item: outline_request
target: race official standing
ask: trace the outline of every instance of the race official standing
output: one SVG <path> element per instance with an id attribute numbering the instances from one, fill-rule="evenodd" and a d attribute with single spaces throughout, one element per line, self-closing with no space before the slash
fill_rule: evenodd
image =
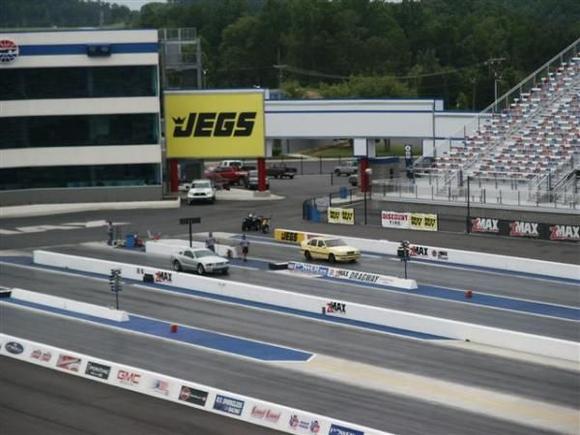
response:
<path id="1" fill-rule="evenodd" d="M 107 221 L 107 232 L 108 238 L 107 243 L 110 247 L 113 243 L 114 235 L 114 227 L 112 221 L 108 220 L 110 221 Z"/>
<path id="2" fill-rule="evenodd" d="M 247 256 L 249 252 L 249 247 L 250 243 L 247 239 L 245 234 L 243 234 L 240 242 L 240 246 L 242 251 L 242 257 L 244 262 L 247 261 Z"/>
<path id="3" fill-rule="evenodd" d="M 215 248 L 216 240 L 213 236 L 213 233 L 211 232 L 208 233 L 208 237 L 206 240 L 205 244 L 207 249 L 212 250 L 210 251 L 215 252 Z"/>

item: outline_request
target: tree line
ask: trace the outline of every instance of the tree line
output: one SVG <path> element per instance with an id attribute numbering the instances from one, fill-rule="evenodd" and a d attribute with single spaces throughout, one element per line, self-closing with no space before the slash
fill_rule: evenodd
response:
<path id="1" fill-rule="evenodd" d="M 283 89 L 290 98 L 328 97 L 380 98 L 431 97 L 444 99 L 448 109 L 481 109 L 493 101 L 494 74 L 499 78 L 500 93 L 507 90 L 580 36 L 580 3 L 576 0 L 406 0 L 399 2 L 372 0 L 170 0 L 166 3 L 149 3 L 136 13 L 121 7 L 76 0 L 45 0 L 34 4 L 52 5 L 32 13 L 22 6 L 30 0 L 3 0 L 13 18 L 15 8 L 27 17 L 16 22 L 35 26 L 33 16 L 43 20 L 65 20 L 58 16 L 58 4 L 64 4 L 69 11 L 87 8 L 86 19 L 94 23 L 95 6 L 109 10 L 105 23 L 111 25 L 121 22 L 132 27 L 154 28 L 195 27 L 202 39 L 203 59 L 207 86 L 218 88 L 258 86 Z M 78 17 L 71 25 L 83 25 Z M 0 16 L 0 26 L 6 24 Z"/>

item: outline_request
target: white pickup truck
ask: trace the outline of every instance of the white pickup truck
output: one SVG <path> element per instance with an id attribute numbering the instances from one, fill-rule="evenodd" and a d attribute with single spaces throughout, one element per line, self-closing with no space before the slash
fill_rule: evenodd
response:
<path id="1" fill-rule="evenodd" d="M 343 175 L 349 176 L 357 173 L 358 171 L 358 163 L 355 159 L 355 161 L 350 161 L 338 166 L 334 168 L 334 174 L 338 176 Z"/>

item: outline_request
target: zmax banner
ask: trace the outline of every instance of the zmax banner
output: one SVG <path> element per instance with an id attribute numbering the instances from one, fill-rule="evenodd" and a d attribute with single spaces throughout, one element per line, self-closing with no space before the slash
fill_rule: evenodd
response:
<path id="1" fill-rule="evenodd" d="M 164 100 L 165 133 L 168 158 L 222 158 L 265 157 L 264 97 L 262 91 L 232 92 L 207 91 L 193 92 L 166 93 Z"/>
<path id="2" fill-rule="evenodd" d="M 470 221 L 472 233 L 486 233 L 514 237 L 538 239 L 557 241 L 563 241 L 580 242 L 580 225 L 556 224 L 550 224 L 519 220 L 506 220 L 484 217 L 473 217 Z"/>

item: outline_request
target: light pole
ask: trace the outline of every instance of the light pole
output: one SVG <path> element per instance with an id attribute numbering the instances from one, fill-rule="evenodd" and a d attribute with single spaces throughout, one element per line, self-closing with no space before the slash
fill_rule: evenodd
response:
<path id="1" fill-rule="evenodd" d="M 466 230 L 467 234 L 470 234 L 471 230 L 470 225 L 470 184 L 471 176 L 468 175 L 466 179 L 467 183 L 467 193 L 466 191 L 467 199 L 467 205 L 466 224 Z"/>

